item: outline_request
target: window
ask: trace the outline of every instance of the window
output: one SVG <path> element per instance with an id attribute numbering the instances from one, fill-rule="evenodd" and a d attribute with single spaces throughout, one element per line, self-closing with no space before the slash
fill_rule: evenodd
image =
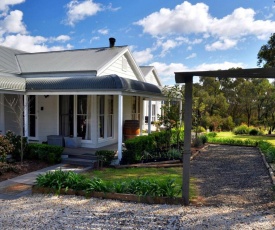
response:
<path id="1" fill-rule="evenodd" d="M 90 122 L 89 115 L 91 106 L 91 102 L 89 101 L 88 100 L 89 96 L 84 95 L 81 95 L 77 96 L 77 135 L 78 137 L 82 137 L 83 140 L 88 139 L 90 139 L 90 135 L 89 124 L 90 126 L 89 120 Z"/>
<path id="2" fill-rule="evenodd" d="M 28 110 L 29 116 L 28 120 L 29 126 L 29 136 L 34 137 L 36 136 L 36 99 L 35 95 L 30 95 L 29 97 L 28 106 Z"/>
<path id="3" fill-rule="evenodd" d="M 112 95 L 108 95 L 110 96 L 98 96 L 98 120 L 99 126 L 98 133 L 99 133 L 98 137 L 104 139 L 113 137 L 114 133 L 114 108 L 114 96 Z"/>
<path id="4" fill-rule="evenodd" d="M 106 97 L 108 98 L 108 100 L 107 104 L 108 104 L 107 125 L 107 137 L 113 137 L 113 114 L 114 116 L 113 111 L 113 100 L 114 102 L 113 97 L 115 96 L 111 95 Z"/>
<path id="5" fill-rule="evenodd" d="M 98 117 L 99 131 L 99 138 L 104 138 L 104 130 L 105 124 L 104 120 L 105 104 L 105 96 L 101 95 L 99 96 L 98 97 L 98 115 L 99 113 Z"/>
<path id="6" fill-rule="evenodd" d="M 132 99 L 132 120 L 140 120 L 140 97 L 136 96 L 133 96 Z"/>

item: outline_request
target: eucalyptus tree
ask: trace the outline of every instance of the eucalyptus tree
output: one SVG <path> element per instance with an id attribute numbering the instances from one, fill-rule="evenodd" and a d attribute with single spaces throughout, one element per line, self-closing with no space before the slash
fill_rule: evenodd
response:
<path id="1" fill-rule="evenodd" d="M 258 60 L 257 65 L 260 67 L 266 68 L 275 67 L 275 33 L 272 33 L 270 37 L 267 43 L 268 44 L 262 45 L 260 49 L 257 56 Z"/>

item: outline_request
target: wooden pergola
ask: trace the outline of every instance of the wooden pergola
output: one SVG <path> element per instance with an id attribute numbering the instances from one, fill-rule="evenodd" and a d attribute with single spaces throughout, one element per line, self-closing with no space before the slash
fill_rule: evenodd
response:
<path id="1" fill-rule="evenodd" d="M 237 69 L 227 70 L 205 71 L 178 72 L 175 72 L 175 79 L 176 83 L 185 83 L 185 92 L 184 96 L 185 100 L 184 111 L 184 142 L 183 165 L 182 193 L 182 197 L 184 200 L 184 204 L 189 206 L 189 194 L 190 172 L 190 168 L 191 146 L 191 139 L 192 117 L 192 98 L 193 78 L 194 76 L 205 77 L 213 77 L 218 78 L 216 77 L 229 78 L 275 78 L 275 68 L 256 68 L 252 69 Z"/>

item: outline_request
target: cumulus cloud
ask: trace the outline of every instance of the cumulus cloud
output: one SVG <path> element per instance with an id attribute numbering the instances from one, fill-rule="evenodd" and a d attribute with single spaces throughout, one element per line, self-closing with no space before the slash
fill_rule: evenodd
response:
<path id="1" fill-rule="evenodd" d="M 67 19 L 66 23 L 72 26 L 73 26 L 79 21 L 83 20 L 88 17 L 91 16 L 96 15 L 100 10 L 101 12 L 102 8 L 101 4 L 93 2 L 93 0 L 86 0 L 82 2 L 80 2 L 77 0 L 71 0 L 66 6 L 68 10 L 67 13 Z"/>
<path id="2" fill-rule="evenodd" d="M 217 41 L 209 45 L 206 45 L 205 48 L 207 51 L 224 50 L 227 50 L 231 48 L 236 46 L 237 42 L 237 40 L 227 39 L 222 39 L 224 40 Z"/>
<path id="3" fill-rule="evenodd" d="M 133 55 L 135 59 L 139 66 L 140 65 L 147 63 L 153 59 L 152 49 L 148 48 L 147 49 L 140 51 L 135 51 L 134 50 Z"/>
<path id="4" fill-rule="evenodd" d="M 2 20 L 0 20 L 0 35 L 2 35 L 6 33 L 17 33 L 26 34 L 27 32 L 26 27 L 22 20 L 23 20 L 23 14 L 21 11 L 17 10 L 13 11 L 12 11 Z"/>
<path id="5" fill-rule="evenodd" d="M 197 32 L 207 31 L 207 27 L 211 18 L 208 12 L 209 7 L 203 3 L 198 3 L 194 5 L 186 1 L 179 5 L 178 5 L 173 9 L 162 8 L 159 12 L 155 12 L 144 18 L 136 22 L 135 24 L 142 26 L 145 33 L 148 33 L 154 36 L 160 35 L 171 34 L 171 33 L 180 34 L 199 33 Z"/>
<path id="6" fill-rule="evenodd" d="M 100 29 L 99 28 L 98 33 L 105 35 L 106 35 L 110 32 L 109 31 L 108 29 Z"/>
<path id="7" fill-rule="evenodd" d="M 197 57 L 197 54 L 196 53 L 192 53 L 192 54 L 185 58 L 187 59 L 191 59 Z"/>
<path id="8" fill-rule="evenodd" d="M 66 35 L 61 35 L 59 36 L 55 38 L 54 37 L 54 41 L 65 42 L 70 40 L 71 39 L 70 36 Z"/>
<path id="9" fill-rule="evenodd" d="M 248 8 L 246 9 L 241 7 L 234 10 L 232 13 L 221 18 L 216 18 L 211 15 L 209 11 L 209 7 L 203 3 L 192 4 L 186 1 L 179 5 L 178 5 L 173 9 L 163 8 L 134 23 L 143 27 L 143 32 L 149 34 L 154 37 L 166 37 L 178 35 L 189 35 L 191 34 L 203 37 L 205 40 L 211 38 L 216 40 L 211 44 L 206 46 L 206 49 L 210 51 L 215 50 L 226 50 L 235 47 L 241 39 L 247 36 L 254 36 L 258 39 L 267 39 L 275 27 L 275 21 L 269 20 L 259 20 L 255 19 L 256 13 L 253 9 Z M 183 41 L 186 40 L 183 36 Z"/>
<path id="10" fill-rule="evenodd" d="M 193 69 L 189 71 L 200 71 L 217 70 L 227 70 L 231 68 L 238 68 L 236 67 L 244 68 L 244 64 L 240 62 L 236 63 L 232 62 L 230 62 L 224 61 L 226 62 L 218 63 L 210 63 L 212 64 L 205 63 L 198 65 Z"/>
<path id="11" fill-rule="evenodd" d="M 25 2 L 25 0 L 1 0 L 0 3 L 0 11 L 6 11 L 8 10 L 10 5 L 14 5 L 19 4 Z"/>

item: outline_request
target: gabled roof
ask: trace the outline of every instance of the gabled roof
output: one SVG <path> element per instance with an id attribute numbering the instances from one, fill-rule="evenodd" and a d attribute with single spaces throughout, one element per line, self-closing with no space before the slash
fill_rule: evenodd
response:
<path id="1" fill-rule="evenodd" d="M 159 86 L 163 86 L 162 85 L 159 78 L 156 70 L 154 66 L 140 66 L 140 68 L 144 76 L 145 80 L 147 80 L 150 76 L 151 72 L 154 75 L 155 79 L 157 82 Z"/>
<path id="2" fill-rule="evenodd" d="M 15 49 L 9 48 L 2 46 L 0 46 L 0 72 L 9 73 L 20 73 L 20 69 L 17 62 L 15 55 L 18 54 L 24 53 L 25 52 L 21 51 Z"/>
<path id="3" fill-rule="evenodd" d="M 45 73 L 68 72 L 73 72 L 98 71 L 114 58 L 129 49 L 125 46 L 120 47 L 116 46 L 111 48 L 100 48 L 77 50 L 56 51 L 52 52 L 30 53 L 20 54 L 16 55 L 21 71 L 21 72 L 25 74 L 30 73 Z"/>

